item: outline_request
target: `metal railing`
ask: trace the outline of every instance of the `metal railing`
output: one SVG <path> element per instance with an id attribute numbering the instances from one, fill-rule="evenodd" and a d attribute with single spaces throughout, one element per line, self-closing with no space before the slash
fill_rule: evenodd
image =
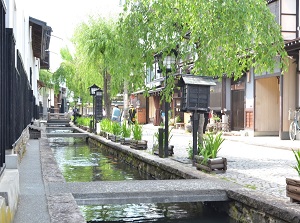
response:
<path id="1" fill-rule="evenodd" d="M 0 76 L 0 176 L 5 168 L 5 150 L 12 149 L 13 144 L 15 143 L 22 134 L 23 131 L 31 121 L 32 118 L 38 118 L 38 108 L 36 107 L 35 98 L 25 71 L 21 56 L 17 50 L 17 58 L 15 54 L 15 40 L 12 28 L 5 28 L 5 9 L 2 1 L 0 1 Z M 15 63 L 15 57 L 17 59 L 17 63 Z M 14 65 L 17 64 L 17 67 Z"/>

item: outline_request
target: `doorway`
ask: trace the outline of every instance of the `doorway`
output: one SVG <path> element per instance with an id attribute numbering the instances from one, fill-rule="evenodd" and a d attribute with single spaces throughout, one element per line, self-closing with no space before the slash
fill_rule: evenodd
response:
<path id="1" fill-rule="evenodd" d="M 235 131 L 243 130 L 244 128 L 244 113 L 245 99 L 244 101 L 245 93 L 245 85 L 244 78 L 242 78 L 236 81 L 232 80 L 231 87 L 231 129 Z"/>

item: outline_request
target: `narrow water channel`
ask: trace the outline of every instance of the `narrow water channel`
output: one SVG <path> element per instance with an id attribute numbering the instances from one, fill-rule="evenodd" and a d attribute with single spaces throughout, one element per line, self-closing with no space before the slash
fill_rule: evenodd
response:
<path id="1" fill-rule="evenodd" d="M 102 153 L 101 149 L 88 145 L 83 138 L 70 138 L 59 137 L 55 138 L 49 138 L 50 146 L 52 150 L 61 171 L 67 182 L 80 182 L 103 181 L 139 180 L 153 179 L 150 176 L 135 169 L 126 164 L 118 162 L 114 157 L 108 156 Z M 217 213 L 202 202 L 198 203 L 177 203 L 155 204 L 145 204 L 95 205 L 87 205 L 79 207 L 88 223 L 103 222 L 159 222 L 176 223 L 187 222 L 192 223 L 196 222 L 207 223 L 233 223 L 235 222 L 226 215 Z"/>
<path id="2" fill-rule="evenodd" d="M 190 223 L 234 223 L 224 214 L 220 214 L 216 215 L 216 212 L 211 209 L 204 204 L 199 202 L 200 203 L 176 203 L 154 204 L 136 204 L 114 205 L 90 206 L 81 207 L 82 212 L 84 213 L 88 223 L 105 222 L 152 222 L 181 223 L 185 222 Z"/>
<path id="3" fill-rule="evenodd" d="M 103 154 L 99 148 L 94 147 L 87 144 L 84 139 L 80 138 L 67 138 L 60 137 L 56 138 L 50 138 L 50 146 L 52 149 L 57 162 L 62 173 L 67 182 L 80 182 L 103 181 L 111 181 L 134 180 L 143 180 L 154 179 L 148 175 L 137 170 L 124 163 L 117 161 L 114 157 Z"/>

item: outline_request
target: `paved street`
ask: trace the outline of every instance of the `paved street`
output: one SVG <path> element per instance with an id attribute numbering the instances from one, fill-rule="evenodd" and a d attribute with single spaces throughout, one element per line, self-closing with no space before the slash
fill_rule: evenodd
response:
<path id="1" fill-rule="evenodd" d="M 219 155 L 227 158 L 228 166 L 226 173 L 222 174 L 217 174 L 218 177 L 241 185 L 248 188 L 266 193 L 283 199 L 290 200 L 286 196 L 286 186 L 285 177 L 297 177 L 297 172 L 291 167 L 297 163 L 291 150 L 299 148 L 300 141 L 281 140 L 277 137 L 254 137 L 232 136 L 223 136 L 227 139 L 223 143 Z M 188 156 L 187 150 L 189 143 L 192 144 L 192 134 L 182 130 L 174 129 L 172 132 L 173 136 L 170 144 L 174 146 L 174 157 L 185 158 Z M 151 125 L 144 125 L 144 132 L 143 139 L 148 140 L 148 152 L 151 151 L 154 138 L 153 134 L 158 128 Z"/>

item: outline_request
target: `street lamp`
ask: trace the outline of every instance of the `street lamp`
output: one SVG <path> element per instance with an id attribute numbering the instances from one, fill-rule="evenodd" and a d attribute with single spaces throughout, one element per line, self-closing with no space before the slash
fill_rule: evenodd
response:
<path id="1" fill-rule="evenodd" d="M 95 117 L 95 98 L 96 92 L 99 88 L 97 85 L 93 84 L 93 85 L 89 87 L 90 95 L 93 96 L 93 127 L 92 132 L 94 132 L 95 128 L 94 129 Z"/>
<path id="2" fill-rule="evenodd" d="M 165 158 L 168 157 L 168 150 L 169 144 L 168 146 L 169 130 L 169 114 L 170 104 L 165 98 L 165 132 L 164 149 L 164 156 Z M 173 56 L 169 55 L 164 58 L 163 64 L 166 69 L 165 88 L 167 85 L 168 77 L 168 73 L 171 72 L 172 68 L 172 66 L 175 62 L 175 58 Z"/>

